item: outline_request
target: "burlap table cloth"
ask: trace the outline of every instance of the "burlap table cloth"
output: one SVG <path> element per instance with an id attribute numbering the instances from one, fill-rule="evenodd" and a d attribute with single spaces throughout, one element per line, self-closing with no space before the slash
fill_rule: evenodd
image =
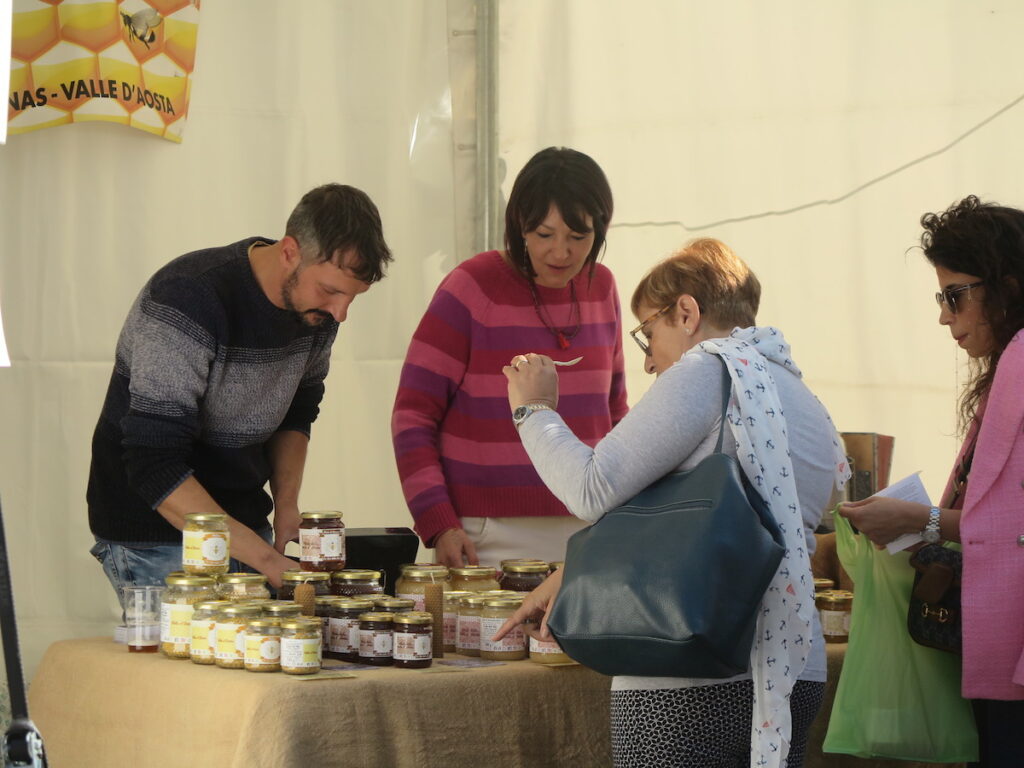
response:
<path id="1" fill-rule="evenodd" d="M 258 674 L 198 665 L 153 654 L 133 654 L 106 638 L 59 641 L 48 649 L 30 688 L 30 714 L 42 734 L 52 768 L 219 766 L 223 768 L 351 767 L 366 768 L 505 766 L 610 766 L 608 723 L 609 678 L 578 666 L 548 668 L 526 661 L 485 668 L 451 671 L 436 664 L 429 670 L 374 669 L 348 679 L 305 681 L 285 674 Z"/>

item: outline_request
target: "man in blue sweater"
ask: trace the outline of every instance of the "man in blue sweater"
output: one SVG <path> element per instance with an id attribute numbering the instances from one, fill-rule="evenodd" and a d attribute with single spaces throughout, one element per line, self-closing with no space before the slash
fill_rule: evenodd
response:
<path id="1" fill-rule="evenodd" d="M 94 435 L 87 497 L 90 527 L 97 541 L 92 550 L 121 599 L 121 586 L 162 584 L 166 574 L 181 567 L 181 533 L 187 513 L 228 513 L 231 557 L 266 576 L 271 585 L 280 586 L 281 572 L 296 565 L 282 554 L 286 543 L 297 536 L 299 521 L 298 499 L 311 425 L 318 414 L 333 341 L 352 301 L 382 277 L 392 256 L 383 236 L 379 212 L 366 194 L 352 187 L 330 183 L 307 192 L 290 215 L 281 240 L 253 237 L 225 246 L 184 254 L 159 270 L 144 287 L 128 314 L 117 344 L 115 366 Z"/>

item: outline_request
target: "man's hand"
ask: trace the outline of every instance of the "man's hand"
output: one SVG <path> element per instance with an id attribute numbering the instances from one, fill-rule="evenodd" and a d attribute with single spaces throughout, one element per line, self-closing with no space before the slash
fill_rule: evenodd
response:
<path id="1" fill-rule="evenodd" d="M 274 548 L 283 555 L 288 542 L 298 540 L 301 519 L 299 511 L 296 507 L 290 509 L 276 508 L 274 514 Z"/>
<path id="2" fill-rule="evenodd" d="M 450 567 L 462 567 L 464 563 L 463 557 L 471 565 L 479 564 L 476 553 L 475 546 L 463 529 L 459 528 L 452 528 L 439 535 L 435 540 L 434 545 L 437 562 Z"/>

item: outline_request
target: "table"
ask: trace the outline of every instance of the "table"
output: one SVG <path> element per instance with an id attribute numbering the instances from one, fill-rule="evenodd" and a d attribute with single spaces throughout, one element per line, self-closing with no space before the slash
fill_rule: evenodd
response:
<path id="1" fill-rule="evenodd" d="M 139 766 L 153 768 L 207 765 L 225 768 L 351 767 L 366 768 L 455 768 L 485 765 L 519 768 L 610 765 L 608 714 L 610 679 L 577 665 L 548 668 L 525 660 L 493 667 L 457 670 L 437 665 L 425 670 L 372 669 L 347 679 L 307 680 L 281 673 L 263 674 L 198 665 L 153 654 L 133 654 L 105 637 L 59 641 L 48 648 L 29 691 L 31 716 L 41 732 L 52 768 Z"/>

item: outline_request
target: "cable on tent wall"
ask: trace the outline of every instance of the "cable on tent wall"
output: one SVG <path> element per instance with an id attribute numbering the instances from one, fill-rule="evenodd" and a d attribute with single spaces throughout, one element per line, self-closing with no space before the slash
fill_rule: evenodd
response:
<path id="1" fill-rule="evenodd" d="M 628 222 L 612 223 L 611 228 L 665 227 L 674 226 L 693 232 L 735 223 L 745 222 L 775 216 L 785 216 L 815 207 L 841 203 L 868 188 L 923 162 L 943 154 L 1023 101 L 1024 94 L 1022 94 L 941 148 L 918 157 L 892 170 L 874 178 L 835 198 L 817 200 L 778 211 L 773 210 L 742 216 L 727 218 L 700 225 L 689 225 L 679 220 Z"/>

